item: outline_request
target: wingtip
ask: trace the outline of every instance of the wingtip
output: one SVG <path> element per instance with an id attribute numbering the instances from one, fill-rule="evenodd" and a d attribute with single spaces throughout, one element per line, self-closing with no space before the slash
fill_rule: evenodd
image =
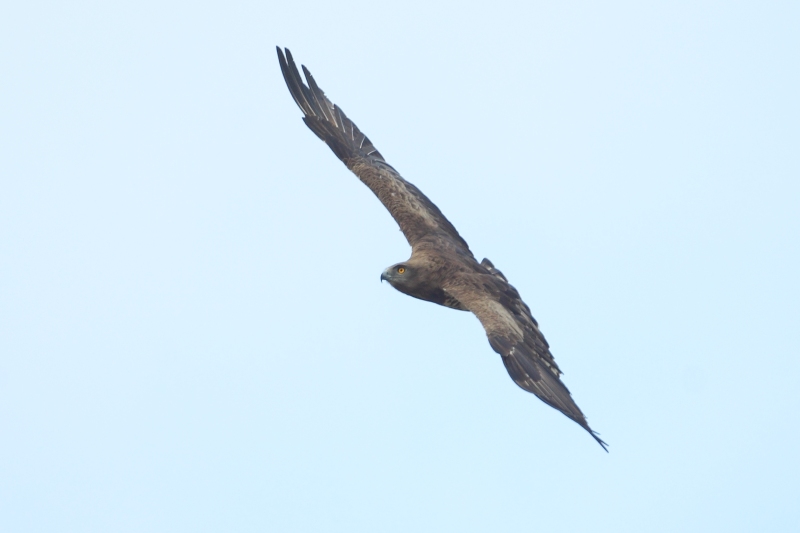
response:
<path id="1" fill-rule="evenodd" d="M 287 65 L 293 62 L 293 58 L 290 50 L 286 47 L 282 48 L 276 45 L 276 49 L 278 57 L 280 62 Z"/>
<path id="2" fill-rule="evenodd" d="M 278 57 L 280 67 L 285 79 L 286 79 L 286 74 L 288 71 L 288 64 L 286 56 L 283 49 L 279 46 L 276 46 L 277 57 Z M 291 87 L 289 87 L 289 88 L 291 93 Z M 288 49 L 285 50 L 288 52 Z M 287 82 L 288 87 L 288 79 Z"/>
<path id="3" fill-rule="evenodd" d="M 306 67 L 305 65 L 301 65 L 301 68 L 307 80 L 311 75 L 309 71 Z"/>
<path id="4" fill-rule="evenodd" d="M 589 430 L 592 436 L 604 450 L 607 453 L 609 453 L 608 446 L 608 444 L 600 438 L 598 433 L 594 432 L 593 430 Z"/>
<path id="5" fill-rule="evenodd" d="M 381 155 L 370 141 L 340 109 L 329 101 L 305 65 L 300 65 L 300 70 L 289 49 L 276 46 L 280 67 L 287 86 L 292 97 L 305 115 L 303 119 L 307 126 L 320 138 L 327 143 L 338 157 L 344 160 L 357 154 L 380 162 L 390 168 Z M 332 146 L 338 143 L 337 148 Z"/>

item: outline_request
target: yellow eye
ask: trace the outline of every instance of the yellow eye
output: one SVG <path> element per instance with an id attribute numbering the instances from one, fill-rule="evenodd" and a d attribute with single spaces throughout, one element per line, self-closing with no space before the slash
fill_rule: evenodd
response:
<path id="1" fill-rule="evenodd" d="M 406 270 L 403 266 L 397 268 L 397 272 L 400 274 L 404 274 L 404 273 Z"/>

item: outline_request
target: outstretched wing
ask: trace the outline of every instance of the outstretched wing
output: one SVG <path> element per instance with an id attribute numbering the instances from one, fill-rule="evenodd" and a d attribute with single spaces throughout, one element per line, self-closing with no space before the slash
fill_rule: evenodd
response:
<path id="1" fill-rule="evenodd" d="M 577 423 L 592 435 L 607 452 L 607 446 L 589 426 L 583 414 L 560 379 L 561 372 L 554 361 L 548 345 L 528 307 L 521 299 L 518 292 L 488 260 L 484 259 L 481 265 L 486 269 L 486 273 L 463 273 L 453 277 L 444 286 L 444 291 L 477 316 L 485 330 L 492 348 L 499 353 L 508 372 L 518 386 L 533 394 Z"/>
<path id="2" fill-rule="evenodd" d="M 424 237 L 434 235 L 447 237 L 457 246 L 470 253 L 467 244 L 441 212 L 423 193 L 412 184 L 404 180 L 395 169 L 388 164 L 372 143 L 344 113 L 339 107 L 331 103 L 321 90 L 308 70 L 302 66 L 308 86 L 304 83 L 289 50 L 284 54 L 278 46 L 277 51 L 282 73 L 292 96 L 305 115 L 303 119 L 307 126 L 330 147 L 340 160 L 368 186 L 388 210 L 399 226 L 412 248 Z"/>

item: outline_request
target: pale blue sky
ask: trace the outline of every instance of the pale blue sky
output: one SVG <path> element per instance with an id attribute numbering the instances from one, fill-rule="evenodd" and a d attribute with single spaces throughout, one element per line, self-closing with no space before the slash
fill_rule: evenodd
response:
<path id="1" fill-rule="evenodd" d="M 447 2 L 173 2 L 17 2 L 5 6 L 0 22 L 0 526 L 3 532 L 313 531 L 784 532 L 800 530 L 800 391 L 800 160 L 800 9 L 795 2 L 490 2 L 478 4 Z M 409 247 L 384 208 L 306 127 L 280 76 L 274 46 L 287 46 L 399 171 L 434 200 L 480 257 L 489 257 L 517 287 L 537 318 L 577 402 L 611 448 L 608 455 L 576 424 L 514 386 L 475 317 L 408 298 L 378 281 L 383 268 L 408 257 Z"/>

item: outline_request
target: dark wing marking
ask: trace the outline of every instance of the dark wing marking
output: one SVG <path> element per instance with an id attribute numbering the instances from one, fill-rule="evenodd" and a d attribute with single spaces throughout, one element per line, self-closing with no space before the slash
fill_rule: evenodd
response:
<path id="1" fill-rule="evenodd" d="M 277 47 L 278 57 L 283 75 L 292 96 L 305 115 L 304 122 L 377 196 L 396 221 L 412 248 L 424 237 L 432 235 L 444 236 L 471 255 L 467 244 L 441 212 L 418 188 L 403 179 L 397 171 L 388 164 L 372 143 L 344 113 L 339 107 L 330 102 L 307 69 L 302 67 L 308 85 L 304 84 L 290 51 L 286 49 L 285 57 L 281 49 Z"/>
<path id="2" fill-rule="evenodd" d="M 592 435 L 607 452 L 607 445 L 589 426 L 583 414 L 560 379 L 561 372 L 556 365 L 547 343 L 530 313 L 528 306 L 522 301 L 517 291 L 492 264 L 485 259 L 481 264 L 487 269 L 488 273 L 462 274 L 455 276 L 445 284 L 444 291 L 477 316 L 484 328 L 491 346 L 500 355 L 510 376 L 519 387 L 533 394 L 577 423 Z"/>

